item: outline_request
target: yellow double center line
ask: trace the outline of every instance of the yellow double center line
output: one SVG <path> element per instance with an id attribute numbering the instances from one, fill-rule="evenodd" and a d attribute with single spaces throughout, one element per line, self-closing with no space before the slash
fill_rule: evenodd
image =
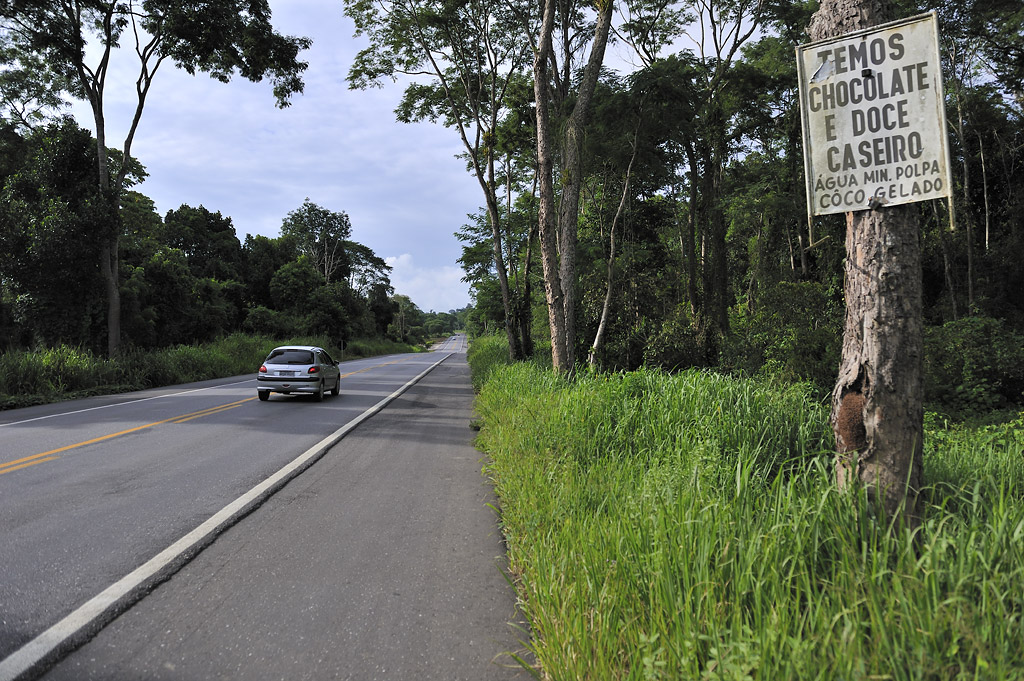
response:
<path id="1" fill-rule="evenodd" d="M 168 423 L 183 423 L 190 420 L 223 412 L 237 407 L 257 398 L 253 397 L 217 406 L 124 430 L 19 459 L 5 463 L 0 463 L 0 475 L 48 461 L 55 460 L 58 454 L 81 447 Z M 344 378 L 376 368 L 406 361 L 411 358 L 404 357 L 400 359 L 376 365 L 341 375 L 339 378 Z"/>
<path id="2" fill-rule="evenodd" d="M 0 464 L 0 475 L 58 458 L 57 454 L 88 445 L 104 441 L 123 435 L 143 430 L 167 423 L 183 423 L 193 419 L 215 414 L 235 408 L 257 398 L 253 397 L 230 403 L 217 406 L 124 430 L 19 459 L 5 463 Z"/>
<path id="3" fill-rule="evenodd" d="M 399 363 L 407 361 L 411 358 L 408 357 L 404 357 L 399 359 L 375 365 L 340 375 L 339 380 L 345 378 L 374 369 Z"/>

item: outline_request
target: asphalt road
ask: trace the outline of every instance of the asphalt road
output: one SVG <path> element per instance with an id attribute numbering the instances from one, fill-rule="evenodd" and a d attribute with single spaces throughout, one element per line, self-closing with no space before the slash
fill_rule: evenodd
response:
<path id="1" fill-rule="evenodd" d="M 363 360 L 343 365 L 342 395 L 317 403 L 306 397 L 275 396 L 264 404 L 255 399 L 255 380 L 247 377 L 0 414 L 0 680 L 18 672 L 15 664 L 61 626 L 72 632 L 25 675 L 31 677 L 50 666 L 46 679 L 499 679 L 528 677 L 505 652 L 522 653 L 524 634 L 503 572 L 503 547 L 470 427 L 472 397 L 461 337 L 430 353 Z M 110 597 L 110 589 L 148 568 L 157 556 L 234 503 L 235 508 L 216 524 L 210 537 L 187 544 L 178 557 Z M 328 449 L 340 431 L 420 374 L 422 378 Z M 305 452 L 309 460 L 248 501 L 237 500 Z M 98 615 L 84 624 L 74 617 L 91 607 Z"/>

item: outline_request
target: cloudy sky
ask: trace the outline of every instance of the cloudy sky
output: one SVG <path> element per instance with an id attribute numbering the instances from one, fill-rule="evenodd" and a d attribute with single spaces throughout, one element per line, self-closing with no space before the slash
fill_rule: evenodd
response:
<path id="1" fill-rule="evenodd" d="M 273 22 L 279 33 L 312 37 L 314 46 L 301 57 L 310 64 L 304 76 L 305 90 L 287 109 L 277 109 L 269 82 L 254 84 L 238 77 L 226 85 L 201 74 L 192 77 L 165 61 L 154 81 L 132 149 L 150 175 L 137 189 L 154 200 L 161 215 L 185 203 L 230 216 L 241 241 L 247 233 L 277 237 L 283 218 L 308 198 L 322 207 L 350 215 L 354 240 L 369 246 L 394 267 L 391 278 L 397 293 L 407 295 L 424 311 L 449 311 L 471 303 L 458 263 L 462 248 L 453 235 L 483 203 L 480 188 L 455 155 L 462 149 L 457 133 L 438 125 L 397 123 L 393 112 L 403 91 L 397 83 L 369 91 L 349 91 L 345 79 L 356 53 L 366 42 L 353 39 L 353 24 L 344 15 L 341 0 L 272 0 Z M 121 147 L 133 112 L 137 60 L 126 36 L 107 85 L 107 145 Z M 94 128 L 87 107 L 75 106 L 74 115 L 84 127 Z"/>

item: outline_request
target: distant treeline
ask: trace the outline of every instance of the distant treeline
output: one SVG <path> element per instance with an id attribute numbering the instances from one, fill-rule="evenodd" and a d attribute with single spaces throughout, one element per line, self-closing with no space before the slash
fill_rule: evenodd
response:
<path id="1" fill-rule="evenodd" d="M 277 337 L 324 336 L 340 345 L 356 338 L 385 338 L 404 343 L 421 343 L 426 337 L 449 334 L 463 325 L 457 312 L 424 313 L 406 296 L 395 294 L 389 278 L 390 267 L 368 247 L 352 240 L 349 217 L 307 201 L 283 218 L 279 238 L 248 235 L 240 242 L 230 217 L 202 206 L 183 205 L 160 216 L 148 196 L 125 190 L 117 202 L 97 188 L 94 138 L 69 118 L 27 132 L 8 125 L 0 125 L 0 349 L 42 348 L 66 345 L 103 352 L 106 345 L 106 293 L 102 274 L 104 233 L 121 230 L 119 268 L 122 340 L 126 348 L 148 349 L 206 342 L 237 332 Z M 134 161 L 126 181 L 137 182 L 146 172 Z M 110 158 L 118 166 L 121 156 L 112 150 Z"/>

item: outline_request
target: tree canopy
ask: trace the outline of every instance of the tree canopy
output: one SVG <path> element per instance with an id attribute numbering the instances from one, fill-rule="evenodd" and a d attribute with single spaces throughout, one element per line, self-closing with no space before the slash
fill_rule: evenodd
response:
<path id="1" fill-rule="evenodd" d="M 3 0 L 0 5 L 0 58 L 19 65 L 22 76 L 10 84 L 16 93 L 28 94 L 43 108 L 53 105 L 52 92 L 62 91 L 90 104 L 98 149 L 96 181 L 116 205 L 122 190 L 133 143 L 153 80 L 161 64 L 167 59 L 190 74 L 200 70 L 226 83 L 235 72 L 254 82 L 270 77 L 278 105 L 286 107 L 292 95 L 302 91 L 301 75 L 307 65 L 297 56 L 312 43 L 307 39 L 282 36 L 273 29 L 267 0 L 218 0 L 198 5 L 161 0 Z M 126 161 L 112 179 L 108 170 L 107 134 L 104 102 L 110 63 L 126 35 L 133 41 L 140 74 L 135 84 L 136 109 L 124 138 L 120 153 Z M 107 310 L 108 354 L 117 354 L 121 339 L 121 313 L 119 275 L 119 229 L 111 227 L 98 255 L 106 290 Z M 28 112 L 28 102 L 8 110 Z M 23 67 L 37 65 L 39 71 L 29 71 Z"/>
<path id="2" fill-rule="evenodd" d="M 620 73 L 611 71 L 596 46 L 607 4 L 373 3 L 351 0 L 344 8 L 367 43 L 349 72 L 349 85 L 359 88 L 403 82 L 395 120 L 440 122 L 461 142 L 467 168 L 481 185 L 481 204 L 458 229 L 465 277 L 475 296 L 474 310 L 462 318 L 474 331 L 504 331 L 516 359 L 552 341 L 551 310 L 562 310 L 567 371 L 586 358 L 605 368 L 705 366 L 807 381 L 825 391 L 836 375 L 843 310 L 844 224 L 835 216 L 807 220 L 793 47 L 805 41 L 814 2 L 635 2 L 615 4 L 607 29 L 618 58 L 634 65 Z M 131 186 L 145 172 L 130 152 L 138 117 L 118 150 L 109 150 L 102 125 L 90 153 L 80 132 L 60 121 L 59 93 L 85 97 L 101 112 L 107 60 L 139 48 L 139 115 L 158 67 L 165 62 L 216 78 L 271 79 L 281 106 L 301 90 L 303 39 L 278 35 L 265 2 L 214 2 L 195 7 L 166 2 L 3 0 L 0 5 L 1 174 L 5 191 L 2 319 L 13 320 L 4 342 L 89 337 L 114 314 L 125 316 L 124 339 L 133 344 L 152 345 L 198 333 L 198 328 L 268 330 L 326 329 L 333 333 L 424 333 L 431 318 L 395 296 L 385 260 L 354 240 L 348 214 L 307 201 L 282 218 L 281 237 L 235 235 L 232 220 L 213 207 L 183 205 L 162 216 Z M 1017 179 L 1022 164 L 1021 9 L 1016 2 L 900 1 L 902 15 L 938 10 L 955 189 L 953 227 L 945 204 L 916 205 L 920 226 L 926 398 L 980 407 L 1020 401 L 1024 386 L 1018 342 L 1024 326 L 1023 213 Z M 47 330 L 27 323 L 29 306 L 59 292 L 30 266 L 36 256 L 58 260 L 74 252 L 68 275 L 82 280 L 84 315 Z M 196 328 L 184 323 L 185 310 L 161 305 L 157 294 L 172 276 L 179 296 L 208 318 Z M 543 9 L 550 9 L 550 46 L 543 42 Z"/>

